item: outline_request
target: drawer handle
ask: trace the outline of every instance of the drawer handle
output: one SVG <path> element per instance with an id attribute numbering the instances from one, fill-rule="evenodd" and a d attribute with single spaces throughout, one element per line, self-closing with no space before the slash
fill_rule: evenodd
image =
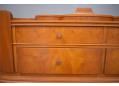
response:
<path id="1" fill-rule="evenodd" d="M 61 39 L 62 37 L 62 33 L 57 33 L 56 35 L 57 39 Z"/>
<path id="2" fill-rule="evenodd" d="M 61 60 L 57 60 L 56 63 L 56 65 L 61 65 L 62 63 L 62 61 Z"/>

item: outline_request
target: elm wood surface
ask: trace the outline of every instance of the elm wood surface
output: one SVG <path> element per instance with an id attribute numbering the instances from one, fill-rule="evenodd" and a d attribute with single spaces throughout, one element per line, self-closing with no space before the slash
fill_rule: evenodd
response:
<path id="1" fill-rule="evenodd" d="M 101 18 L 101 15 L 99 19 L 99 16 L 94 16 L 96 17 L 92 16 L 93 17 L 89 16 L 81 16 L 79 17 L 78 15 L 77 19 L 74 14 L 74 16 L 72 15 L 73 16 L 68 15 L 70 16 L 67 15 L 66 17 L 58 15 L 53 15 L 55 16 L 51 15 L 52 16 L 37 16 L 36 19 L 41 20 L 81 20 L 79 21 L 83 20 L 87 21 L 86 20 L 98 21 L 96 20 L 103 21 L 110 21 L 114 18 L 110 17 L 104 17 L 102 16 Z M 84 13 L 84 15 L 85 15 L 85 14 Z"/>
<path id="2" fill-rule="evenodd" d="M 13 59 L 12 44 L 12 36 L 11 25 L 10 20 L 11 22 L 11 17 L 12 17 L 10 12 L 6 11 L 0 11 L 0 72 L 13 72 L 14 71 L 13 64 Z"/>
<path id="3" fill-rule="evenodd" d="M 86 44 L 100 44 L 104 43 L 104 28 L 102 27 L 74 27 L 76 28 L 72 27 L 17 27 L 13 28 L 14 39 L 13 43 L 27 43 L 32 44 L 49 45 L 69 45 Z"/>
<path id="4" fill-rule="evenodd" d="M 109 27 L 107 30 L 107 43 L 110 44 L 117 44 L 118 46 L 119 42 L 119 28 L 115 27 Z"/>
<path id="5" fill-rule="evenodd" d="M 31 76 L 33 75 L 29 76 L 25 76 L 19 75 L 21 76 L 17 75 L 18 76 L 12 75 L 3 75 L 1 78 L 0 82 L 82 82 L 80 83 L 85 82 L 104 82 L 102 83 L 107 82 L 115 82 L 115 83 L 119 82 L 119 78 L 117 77 L 96 77 L 98 76 L 94 77 L 71 77 L 67 76 L 69 77 L 63 76 L 57 76 L 59 77 L 55 76 L 47 76 L 49 75 L 45 76 Z"/>
<path id="6" fill-rule="evenodd" d="M 17 49 L 16 47 L 16 52 L 17 56 L 16 56 L 18 72 L 21 73 L 31 73 L 48 74 L 98 74 L 102 72 L 103 50 L 104 49 L 96 49 L 88 48 L 90 49 L 84 48 L 26 48 L 18 47 Z"/>
<path id="7" fill-rule="evenodd" d="M 119 48 L 113 48 L 115 49 L 108 48 L 110 49 L 107 49 L 106 63 L 105 66 L 105 74 L 119 74 Z"/>
<path id="8" fill-rule="evenodd" d="M 114 17 L 113 18 L 114 21 L 119 21 L 119 16 L 116 16 Z"/>
<path id="9" fill-rule="evenodd" d="M 9 24 L 10 28 L 7 27 L 7 30 L 5 24 L 2 25 L 5 27 L 1 28 L 6 30 L 6 32 L 10 30 L 10 34 L 13 36 L 9 36 L 8 41 L 10 37 L 11 37 L 12 42 L 7 43 L 9 42 L 4 41 L 6 45 L 6 43 L 12 45 L 13 49 L 13 54 L 11 58 L 10 59 L 10 64 L 12 64 L 13 69 L 9 69 L 13 72 L 7 73 L 7 69 L 0 73 L 0 82 L 27 82 L 25 81 L 34 82 L 119 82 L 119 74 L 118 65 L 119 67 L 118 60 L 119 62 L 118 56 L 119 40 L 118 42 L 119 36 L 118 34 L 119 30 L 119 24 L 118 17 L 107 15 L 94 14 L 90 9 L 79 9 L 79 13 L 73 14 L 61 15 L 38 15 L 34 18 L 26 19 L 28 18 L 9 18 L 11 19 L 5 22 L 9 22 Z M 5 37 L 2 33 L 1 38 Z M 1 48 L 0 53 L 4 50 L 2 49 Z M 6 67 L 11 67 L 10 65 Z M 5 33 L 6 34 L 8 35 L 8 33 Z M 5 49 L 8 50 L 8 48 Z M 11 53 L 11 51 L 8 52 Z M 4 20 L 3 18 L 2 21 Z"/>

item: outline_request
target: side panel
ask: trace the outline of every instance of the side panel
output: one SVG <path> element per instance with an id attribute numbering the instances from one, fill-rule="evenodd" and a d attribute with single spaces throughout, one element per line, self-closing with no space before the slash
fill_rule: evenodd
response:
<path id="1" fill-rule="evenodd" d="M 114 44 L 119 45 L 119 28 L 115 27 L 117 28 L 114 27 L 112 28 L 108 28 L 107 33 L 107 43 L 110 44 Z"/>
<path id="2" fill-rule="evenodd" d="M 108 49 L 107 50 L 107 54 L 106 67 L 105 66 L 106 70 L 105 68 L 105 74 L 119 74 L 119 48 L 110 49 L 112 48 Z"/>
<path id="3" fill-rule="evenodd" d="M 12 39 L 11 36 L 12 38 L 11 33 L 11 27 L 10 23 L 11 15 L 9 12 L 5 11 L 0 11 L 0 72 L 6 73 L 11 72 L 13 72 L 13 56 L 12 52 L 13 54 L 12 49 Z"/>

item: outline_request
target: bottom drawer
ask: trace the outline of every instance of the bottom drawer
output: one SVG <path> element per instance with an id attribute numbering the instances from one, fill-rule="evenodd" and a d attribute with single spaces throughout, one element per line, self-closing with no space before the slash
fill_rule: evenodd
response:
<path id="1" fill-rule="evenodd" d="M 17 67 L 17 72 L 22 73 L 30 73 L 47 74 L 97 74 L 101 72 L 102 67 L 103 53 L 103 49 L 99 49 L 85 48 L 33 48 L 17 47 L 16 50 L 16 57 L 15 55 Z"/>

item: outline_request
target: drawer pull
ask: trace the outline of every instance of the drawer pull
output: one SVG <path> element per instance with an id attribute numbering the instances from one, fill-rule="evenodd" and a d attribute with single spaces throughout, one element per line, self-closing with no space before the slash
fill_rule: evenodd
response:
<path id="1" fill-rule="evenodd" d="M 61 60 L 57 60 L 56 63 L 56 65 L 61 65 L 62 63 L 62 61 Z"/>
<path id="2" fill-rule="evenodd" d="M 61 39 L 62 37 L 62 33 L 57 33 L 56 36 L 57 39 Z"/>

